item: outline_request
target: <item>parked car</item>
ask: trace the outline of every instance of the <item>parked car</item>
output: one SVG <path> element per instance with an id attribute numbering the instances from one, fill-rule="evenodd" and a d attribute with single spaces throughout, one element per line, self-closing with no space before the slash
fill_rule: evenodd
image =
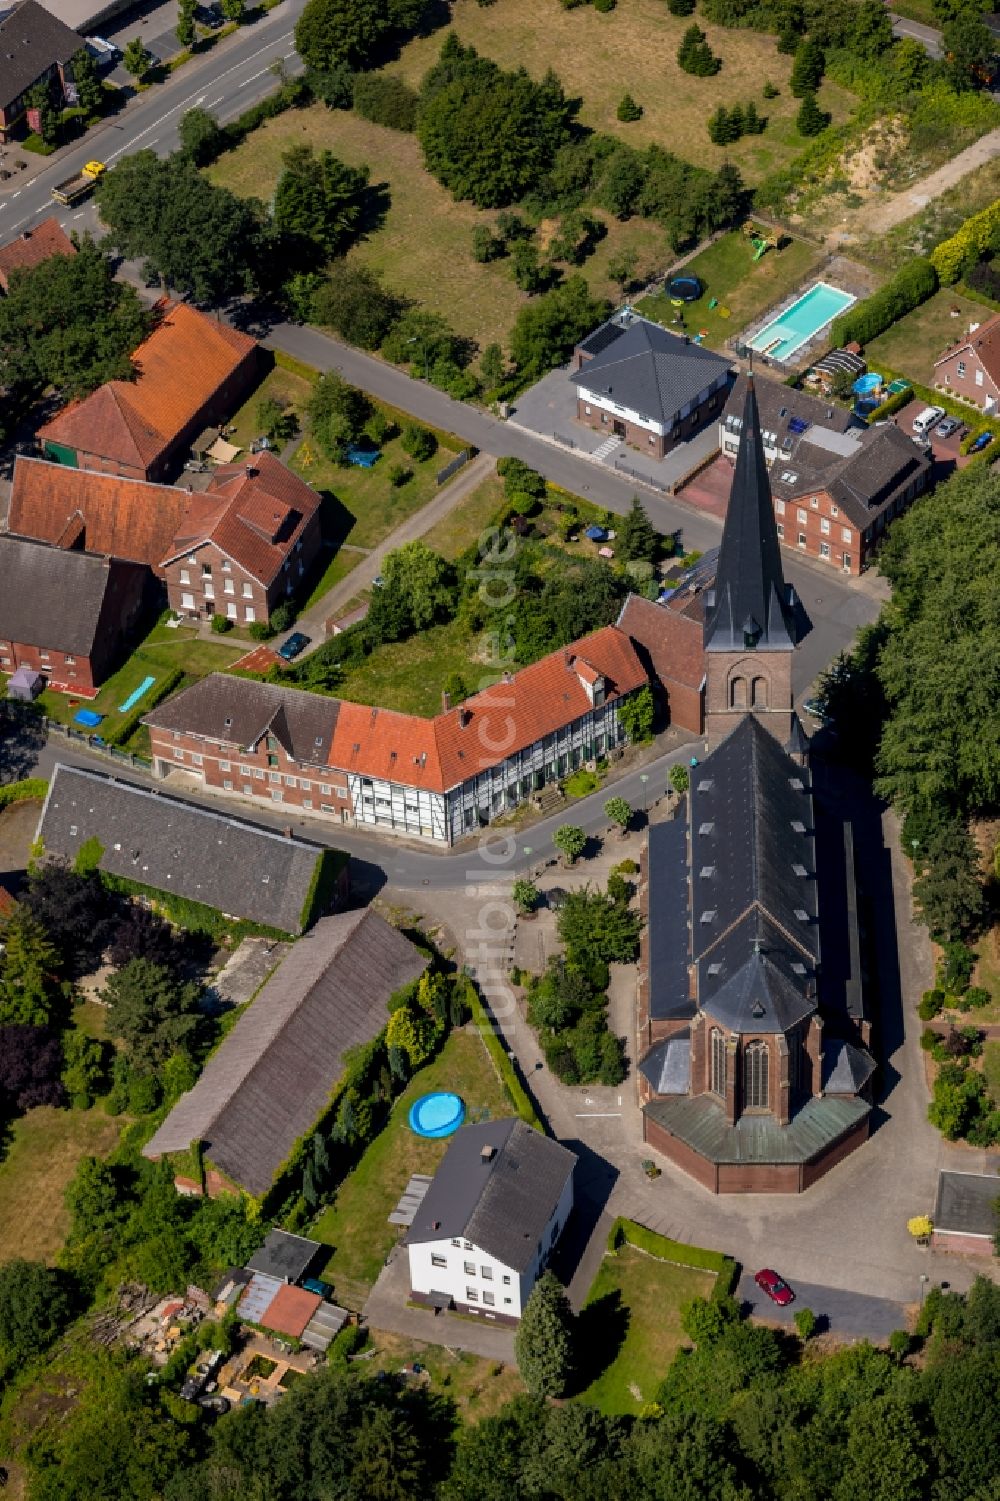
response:
<path id="1" fill-rule="evenodd" d="M 926 438 L 928 434 L 946 415 L 945 410 L 939 406 L 935 405 L 926 407 L 912 420 L 912 432 L 919 438 Z"/>
<path id="2" fill-rule="evenodd" d="M 939 438 L 945 439 L 953 435 L 961 425 L 958 419 L 952 417 L 948 417 L 940 423 L 934 431 L 934 435 Z"/>
<path id="3" fill-rule="evenodd" d="M 773 1269 L 765 1268 L 755 1273 L 754 1280 L 758 1287 L 773 1301 L 778 1305 L 783 1307 L 789 1305 L 794 1299 L 794 1293 L 788 1285 Z"/>
<path id="4" fill-rule="evenodd" d="M 970 446 L 968 452 L 972 454 L 980 452 L 990 445 L 994 439 L 994 434 L 989 431 L 984 431 L 976 438 Z"/>
<path id="5" fill-rule="evenodd" d="M 278 656 L 287 661 L 291 661 L 301 653 L 312 639 L 301 632 L 294 632 L 283 644 L 278 651 Z"/>
<path id="6" fill-rule="evenodd" d="M 195 10 L 195 18 L 198 23 L 212 29 L 220 27 L 224 21 L 224 16 L 220 5 L 215 3 L 200 5 Z"/>
<path id="7" fill-rule="evenodd" d="M 224 1415 L 230 1411 L 230 1400 L 220 1394 L 207 1395 L 198 1399 L 198 1406 L 219 1415 Z"/>

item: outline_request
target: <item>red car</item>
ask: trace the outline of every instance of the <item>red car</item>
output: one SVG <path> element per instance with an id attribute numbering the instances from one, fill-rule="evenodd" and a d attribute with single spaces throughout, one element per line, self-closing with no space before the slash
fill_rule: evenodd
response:
<path id="1" fill-rule="evenodd" d="M 794 1293 L 785 1281 L 772 1269 L 765 1268 L 755 1274 L 754 1281 L 769 1298 L 780 1306 L 788 1306 L 794 1299 Z"/>

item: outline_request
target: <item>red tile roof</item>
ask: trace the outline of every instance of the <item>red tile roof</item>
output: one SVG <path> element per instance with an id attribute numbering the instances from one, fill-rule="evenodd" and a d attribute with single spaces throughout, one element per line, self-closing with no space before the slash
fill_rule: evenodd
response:
<path id="1" fill-rule="evenodd" d="M 705 670 L 702 622 L 675 610 L 632 593 L 626 601 L 617 623 L 644 655 L 657 679 L 667 686 L 672 682 L 698 689 L 703 681 Z"/>
<path id="2" fill-rule="evenodd" d="M 280 1287 L 261 1317 L 261 1324 L 267 1329 L 299 1339 L 322 1302 L 322 1297 L 297 1286 L 286 1284 Z"/>
<path id="3" fill-rule="evenodd" d="M 18 238 L 0 247 L 0 289 L 7 292 L 11 273 L 16 269 L 32 269 L 55 255 L 74 256 L 77 250 L 55 217 L 49 217 L 30 230 L 24 230 Z"/>
<path id="4" fill-rule="evenodd" d="M 964 349 L 971 351 L 978 359 L 985 370 L 996 384 L 1000 385 L 1000 312 L 982 322 L 977 329 L 962 338 L 934 362 L 935 367 Z"/>
<path id="5" fill-rule="evenodd" d="M 8 531 L 67 548 L 73 547 L 159 567 L 193 501 L 201 500 L 182 489 L 70 467 L 38 459 L 19 457 L 16 461 L 8 521 Z"/>
<path id="6" fill-rule="evenodd" d="M 182 303 L 166 309 L 160 323 L 132 356 L 136 371 L 135 382 L 111 381 L 84 399 L 70 404 L 38 431 L 38 438 L 133 467 L 149 468 L 184 430 L 256 345 L 254 339 Z"/>
<path id="7" fill-rule="evenodd" d="M 205 509 L 191 512 L 179 527 L 162 557 L 166 563 L 209 541 L 266 587 L 272 582 L 320 504 L 319 496 L 274 456 L 266 452 L 254 457 L 252 464 L 228 466 L 219 470 L 204 495 Z"/>

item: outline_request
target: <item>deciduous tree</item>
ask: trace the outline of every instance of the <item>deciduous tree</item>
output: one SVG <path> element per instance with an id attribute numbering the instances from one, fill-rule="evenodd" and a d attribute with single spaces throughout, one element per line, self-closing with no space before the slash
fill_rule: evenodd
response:
<path id="1" fill-rule="evenodd" d="M 586 848 L 586 836 L 583 830 L 576 826 L 570 825 L 560 825 L 553 834 L 553 844 L 562 854 L 566 865 L 573 865 Z"/>
<path id="2" fill-rule="evenodd" d="M 190 1047 L 194 1042 L 199 1023 L 198 1003 L 200 992 L 197 983 L 180 979 L 175 972 L 144 958 L 131 960 L 109 977 L 100 997 L 109 1008 L 109 1028 L 113 1035 L 121 1039 L 132 1063 L 138 1070 L 155 1070 L 173 1053 Z"/>
<path id="3" fill-rule="evenodd" d="M 20 1364 L 45 1351 L 65 1328 L 73 1313 L 75 1292 L 71 1279 L 63 1272 L 39 1262 L 16 1258 L 0 1266 L 0 1347 L 11 1361 Z"/>

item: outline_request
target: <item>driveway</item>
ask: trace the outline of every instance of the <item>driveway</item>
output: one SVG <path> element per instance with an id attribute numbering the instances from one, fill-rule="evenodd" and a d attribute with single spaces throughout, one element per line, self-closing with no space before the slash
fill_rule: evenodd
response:
<path id="1" fill-rule="evenodd" d="M 363 1316 L 370 1327 L 428 1343 L 466 1351 L 504 1364 L 514 1364 L 514 1329 L 495 1325 L 458 1314 L 408 1306 L 410 1291 L 407 1252 L 401 1247 L 394 1250 L 364 1305 Z"/>
<path id="2" fill-rule="evenodd" d="M 794 1283 L 795 1302 L 786 1307 L 779 1307 L 756 1286 L 752 1271 L 746 1271 L 740 1279 L 736 1296 L 753 1317 L 789 1328 L 794 1328 L 794 1314 L 801 1309 L 811 1309 L 820 1324 L 817 1332 L 829 1332 L 839 1336 L 865 1338 L 884 1342 L 895 1329 L 906 1328 L 906 1307 L 899 1302 L 805 1282 Z M 783 1275 L 780 1264 L 776 1269 Z"/>

